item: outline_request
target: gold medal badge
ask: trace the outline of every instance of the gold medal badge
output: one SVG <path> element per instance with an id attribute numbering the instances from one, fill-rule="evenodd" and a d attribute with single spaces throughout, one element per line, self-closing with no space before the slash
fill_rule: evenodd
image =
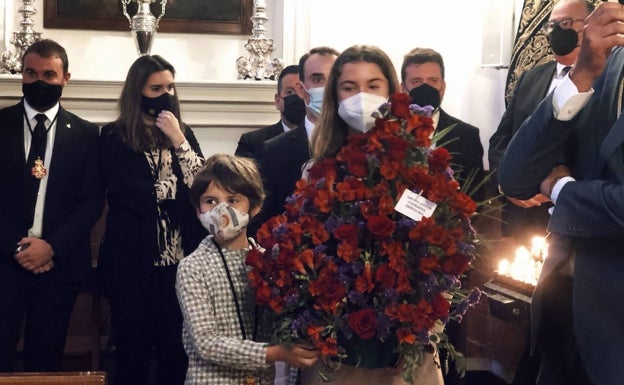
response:
<path id="1" fill-rule="evenodd" d="M 31 169 L 31 174 L 38 179 L 40 179 L 44 178 L 47 174 L 47 170 L 44 165 L 43 161 L 39 158 L 37 158 L 34 163 L 34 165 Z"/>
<path id="2" fill-rule="evenodd" d="M 245 379 L 244 385 L 257 385 L 255 377 L 251 375 L 247 375 Z"/>

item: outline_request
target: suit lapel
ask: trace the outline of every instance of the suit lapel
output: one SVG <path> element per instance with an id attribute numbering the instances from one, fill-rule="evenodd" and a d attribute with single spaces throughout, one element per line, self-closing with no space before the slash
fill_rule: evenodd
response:
<path id="1" fill-rule="evenodd" d="M 539 93 L 536 94 L 536 100 L 541 100 L 547 95 L 554 76 L 557 67 L 556 62 L 550 62 L 541 69 L 538 73 L 535 79 L 535 84 L 545 85 L 541 90 L 539 87 L 534 87 Z"/>
<path id="2" fill-rule="evenodd" d="M 65 172 L 66 168 L 63 165 L 67 164 L 67 156 L 70 155 L 71 141 L 72 140 L 71 135 L 72 126 L 68 119 L 67 112 L 61 107 L 59 107 L 52 155 L 51 164 L 51 171 L 48 182 L 48 188 L 54 184 L 61 174 Z"/>
<path id="3" fill-rule="evenodd" d="M 19 103 L 16 107 L 12 109 L 7 123 L 8 125 L 8 129 L 13 133 L 8 140 L 12 140 L 15 143 L 7 148 L 11 153 L 8 159 L 20 160 L 21 165 L 25 165 L 26 161 L 24 129 L 24 108 L 22 103 Z"/>
<path id="4" fill-rule="evenodd" d="M 612 54 L 612 60 L 617 62 L 609 66 L 602 85 L 601 112 L 599 116 L 604 116 L 605 118 L 600 124 L 611 127 L 602 141 L 599 150 L 597 166 L 595 167 L 591 176 L 597 177 L 608 162 L 615 166 L 614 171 L 620 173 L 617 178 L 624 177 L 624 168 L 622 167 L 621 146 L 624 141 L 624 114 L 620 114 L 619 118 L 615 119 L 618 113 L 618 105 L 617 101 L 622 97 L 620 87 L 620 83 L 624 81 L 622 78 L 622 70 L 624 63 L 624 55 L 620 46 Z M 619 158 L 613 158 L 616 154 L 620 154 Z M 611 160 L 615 160 L 614 164 Z"/>

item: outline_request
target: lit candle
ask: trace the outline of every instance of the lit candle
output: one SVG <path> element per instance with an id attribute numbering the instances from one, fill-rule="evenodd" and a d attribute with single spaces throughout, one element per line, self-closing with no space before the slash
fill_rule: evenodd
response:
<path id="1" fill-rule="evenodd" d="M 498 274 L 509 276 L 515 280 L 535 285 L 537 283 L 542 267 L 544 258 L 546 258 L 548 245 L 545 238 L 536 236 L 532 238 L 530 249 L 524 246 L 517 248 L 515 253 L 515 257 L 511 263 L 505 259 L 499 261 Z"/>
<path id="2" fill-rule="evenodd" d="M 509 273 L 510 264 L 508 260 L 506 259 L 504 259 L 500 261 L 498 267 L 498 273 L 502 275 L 508 275 Z"/>

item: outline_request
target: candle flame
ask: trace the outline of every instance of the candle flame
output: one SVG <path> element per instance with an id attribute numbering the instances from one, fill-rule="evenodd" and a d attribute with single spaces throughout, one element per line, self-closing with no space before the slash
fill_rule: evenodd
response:
<path id="1" fill-rule="evenodd" d="M 508 276 L 515 280 L 531 284 L 536 285 L 540 275 L 543 262 L 547 255 L 548 244 L 545 237 L 536 236 L 532 238 L 530 249 L 522 245 L 516 249 L 514 261 L 510 262 L 506 259 L 502 259 L 499 263 L 498 268 L 498 274 Z"/>

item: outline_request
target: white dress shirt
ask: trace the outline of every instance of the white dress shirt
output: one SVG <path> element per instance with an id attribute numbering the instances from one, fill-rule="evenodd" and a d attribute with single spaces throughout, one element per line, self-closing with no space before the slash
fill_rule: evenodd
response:
<path id="1" fill-rule="evenodd" d="M 23 122 L 24 130 L 24 148 L 27 159 L 30 150 L 32 135 L 30 127 L 34 128 L 37 123 L 35 116 L 40 113 L 46 114 L 47 120 L 45 123 L 48 130 L 47 135 L 46 149 L 44 159 L 44 166 L 47 171 L 46 175 L 40 180 L 39 188 L 37 196 L 32 227 L 29 229 L 28 236 L 41 238 L 42 234 L 43 217 L 48 177 L 51 171 L 51 162 L 57 122 L 57 117 L 60 105 L 57 103 L 51 108 L 43 112 L 39 112 L 30 106 L 24 98 L 24 103 L 25 114 Z"/>

